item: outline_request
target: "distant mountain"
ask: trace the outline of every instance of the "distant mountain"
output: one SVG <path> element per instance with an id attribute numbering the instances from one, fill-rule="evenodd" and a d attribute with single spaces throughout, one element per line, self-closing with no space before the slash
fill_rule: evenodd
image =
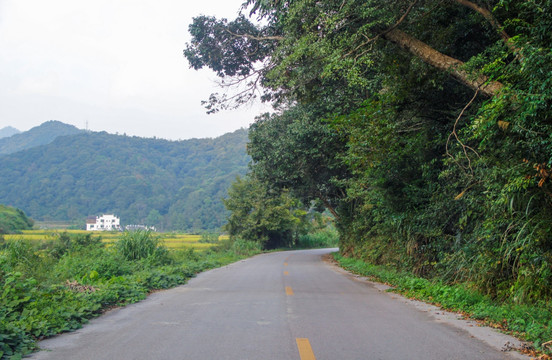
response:
<path id="1" fill-rule="evenodd" d="M 70 125 L 58 121 L 52 120 L 44 123 L 27 131 L 18 133 L 8 137 L 0 138 L 0 155 L 9 154 L 41 145 L 49 144 L 55 139 L 60 136 L 76 134 L 84 131 Z"/>
<path id="2" fill-rule="evenodd" d="M 139 224 L 154 225 L 166 230 L 194 231 L 219 228 L 226 221 L 226 211 L 221 201 L 234 178 L 246 172 L 249 158 L 246 153 L 247 131 L 243 129 L 214 139 L 196 139 L 181 141 L 172 141 L 87 132 L 70 136 L 57 137 L 52 143 L 0 157 L 0 203 L 11 205 L 21 209 L 35 220 L 70 220 L 84 223 L 86 216 L 113 213 L 121 217 L 121 224 Z"/>
<path id="3" fill-rule="evenodd" d="M 3 138 L 9 137 L 16 134 L 20 133 L 20 131 L 15 128 L 11 127 L 12 126 L 8 126 L 1 129 L 0 130 L 0 139 Z"/>

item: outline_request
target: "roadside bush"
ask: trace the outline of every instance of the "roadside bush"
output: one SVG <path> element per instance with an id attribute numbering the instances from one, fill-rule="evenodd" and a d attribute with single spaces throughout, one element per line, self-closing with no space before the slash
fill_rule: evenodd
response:
<path id="1" fill-rule="evenodd" d="M 249 241 L 238 238 L 233 241 L 231 245 L 230 250 L 231 251 L 238 255 L 249 256 L 262 252 L 262 246 L 259 242 Z"/>
<path id="2" fill-rule="evenodd" d="M 127 260 L 118 253 L 109 249 L 93 248 L 77 252 L 65 254 L 53 268 L 55 278 L 59 281 L 71 280 L 75 280 L 86 283 L 90 282 L 91 278 L 90 274 L 96 274 L 91 277 L 107 279 L 132 273 L 132 266 Z"/>
<path id="3" fill-rule="evenodd" d="M 48 277 L 55 260 L 47 256 L 44 256 L 39 250 L 40 243 L 32 243 L 19 239 L 15 240 L 10 240 L 6 242 L 6 246 L 0 259 L 2 263 L 1 266 L 7 272 L 20 272 L 24 278 L 34 278 L 39 281 L 45 281 Z"/>
<path id="4" fill-rule="evenodd" d="M 25 333 L 24 329 L 18 326 L 17 321 L 26 304 L 29 303 L 33 295 L 33 291 L 36 281 L 32 280 L 22 280 L 22 273 L 0 273 L 1 288 L 0 297 L 0 359 L 8 358 L 13 355 L 30 352 L 34 347 L 32 339 Z"/>
<path id="5" fill-rule="evenodd" d="M 86 235 L 70 236 L 63 232 L 55 239 L 45 242 L 32 242 L 20 240 L 8 240 L 0 253 L 0 359 L 18 359 L 34 350 L 36 340 L 81 327 L 89 319 L 101 313 L 102 309 L 131 303 L 144 299 L 153 289 L 165 289 L 181 284 L 199 272 L 233 262 L 243 257 L 228 249 L 217 249 L 197 252 L 192 249 L 169 252 L 153 234 L 146 232 L 124 233 L 123 242 L 112 247 L 105 247 L 100 238 Z M 233 244 L 241 252 L 249 253 L 252 248 Z"/>
<path id="6" fill-rule="evenodd" d="M 161 244 L 161 240 L 150 231 L 144 230 L 139 230 L 137 231 L 128 231 L 122 234 L 122 235 L 115 243 L 115 248 L 119 254 L 128 260 L 138 260 L 152 257 L 155 260 L 160 264 L 165 263 L 169 261 L 168 250 Z"/>
<path id="7" fill-rule="evenodd" d="M 56 238 L 52 241 L 49 247 L 49 252 L 51 256 L 57 259 L 61 258 L 65 253 L 70 252 L 74 252 L 84 248 L 103 248 L 104 245 L 100 236 L 93 237 L 92 234 L 82 234 L 70 235 L 66 232 L 59 233 L 61 234 L 56 234 Z"/>
<path id="8" fill-rule="evenodd" d="M 332 227 L 328 227 L 304 235 L 300 235 L 297 242 L 296 247 L 301 248 L 329 248 L 338 247 L 339 241 L 339 235 L 336 229 Z"/>
<path id="9" fill-rule="evenodd" d="M 215 232 L 202 232 L 201 235 L 199 242 L 202 243 L 218 243 L 219 241 L 220 234 Z"/>

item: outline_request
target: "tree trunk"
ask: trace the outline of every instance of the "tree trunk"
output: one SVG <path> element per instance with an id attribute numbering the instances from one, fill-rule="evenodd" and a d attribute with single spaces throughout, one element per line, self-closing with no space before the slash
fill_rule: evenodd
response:
<path id="1" fill-rule="evenodd" d="M 495 96 L 503 87 L 502 83 L 495 81 L 489 81 L 488 77 L 481 75 L 476 75 L 469 73 L 462 69 L 463 62 L 448 56 L 439 52 L 420 40 L 414 38 L 400 30 L 393 29 L 381 35 L 386 39 L 398 45 L 402 48 L 408 51 L 428 64 L 435 67 L 440 70 L 446 71 L 457 80 L 463 84 L 475 90 L 479 89 L 481 93 L 489 97 Z"/>
<path id="2" fill-rule="evenodd" d="M 334 217 L 337 222 L 339 219 L 340 218 L 338 213 L 337 212 L 325 197 L 321 196 L 319 196 L 327 210 L 331 211 L 330 212 Z"/>

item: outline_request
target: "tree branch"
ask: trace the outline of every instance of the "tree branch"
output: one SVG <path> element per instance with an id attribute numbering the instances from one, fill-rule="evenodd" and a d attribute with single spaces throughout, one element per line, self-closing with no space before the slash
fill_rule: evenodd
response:
<path id="1" fill-rule="evenodd" d="M 411 11 L 412 9 L 418 1 L 419 0 L 414 0 L 409 6 L 406 11 L 396 23 L 392 26 L 386 30 L 382 33 L 377 36 L 383 36 L 387 33 L 397 28 L 406 18 Z"/>
<path id="2" fill-rule="evenodd" d="M 474 75 L 462 69 L 464 62 L 441 53 L 431 47 L 425 43 L 395 28 L 388 32 L 382 35 L 382 37 L 398 45 L 402 48 L 408 51 L 428 64 L 435 67 L 440 70 L 447 71 L 457 80 L 463 84 L 489 97 L 495 96 L 504 87 L 503 84 L 497 81 L 490 81 L 489 78 L 483 75 Z"/>
<path id="3" fill-rule="evenodd" d="M 226 31 L 230 34 L 235 37 L 247 38 L 248 39 L 259 41 L 271 40 L 275 40 L 279 41 L 284 40 L 284 36 L 273 35 L 275 36 L 269 36 L 259 37 L 249 34 L 236 34 L 225 28 L 225 32 Z"/>
<path id="4" fill-rule="evenodd" d="M 419 0 L 414 0 L 409 6 L 406 11 L 396 23 L 392 26 L 386 30 L 372 38 L 366 37 L 368 36 L 363 35 L 367 40 L 359 45 L 353 50 L 346 54 L 344 57 L 346 57 L 354 53 L 360 49 L 361 48 L 375 41 L 380 37 L 398 27 L 406 18 L 411 11 L 414 6 L 418 1 Z M 366 51 L 365 51 L 355 57 L 355 60 L 359 57 L 363 55 Z"/>
<path id="5" fill-rule="evenodd" d="M 512 52 L 520 57 L 520 49 L 515 46 L 511 41 L 511 37 L 505 32 L 502 26 L 489 10 L 485 8 L 479 6 L 473 2 L 468 0 L 451 0 L 457 3 L 469 8 L 475 11 L 484 17 L 499 34 L 502 38 L 505 43 Z"/>
<path id="6" fill-rule="evenodd" d="M 322 201 L 324 205 L 330 212 L 334 217 L 336 221 L 338 221 L 340 217 L 336 210 L 335 209 L 325 197 L 321 195 L 319 195 L 319 199 L 322 200 Z"/>
<path id="7" fill-rule="evenodd" d="M 469 146 L 464 144 L 460 139 L 457 133 L 457 127 L 460 120 L 464 113 L 471 105 L 475 100 L 478 94 L 479 90 L 476 90 L 473 96 L 466 106 L 462 110 L 456 120 L 454 124 L 452 133 L 448 137 L 446 144 L 446 154 L 456 163 L 465 170 L 469 169 L 472 177 L 474 173 L 473 169 L 471 165 L 471 160 L 469 156 L 468 151 L 469 150 L 473 152 L 478 156 L 480 155 L 473 148 Z M 461 165 L 454 157 L 449 151 L 449 146 L 450 140 L 453 135 L 456 140 L 461 146 L 465 156 L 468 161 L 468 166 L 467 168 Z"/>

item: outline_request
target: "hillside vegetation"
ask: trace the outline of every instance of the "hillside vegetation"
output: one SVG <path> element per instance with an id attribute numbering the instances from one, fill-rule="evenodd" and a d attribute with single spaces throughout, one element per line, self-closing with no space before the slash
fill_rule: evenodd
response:
<path id="1" fill-rule="evenodd" d="M 238 97 L 210 96 L 207 109 L 212 111 L 241 105 L 261 93 L 263 99 L 278 107 L 278 113 L 259 116 L 250 129 L 249 153 L 254 161 L 246 184 L 237 183 L 235 200 L 244 205 L 253 197 L 242 194 L 248 188 L 273 200 L 264 202 L 270 209 L 286 203 L 282 197 L 294 197 L 307 206 L 323 206 L 334 215 L 340 235 L 340 251 L 345 255 L 409 271 L 421 276 L 450 283 L 463 283 L 495 299 L 526 303 L 552 300 L 552 42 L 552 0 L 531 1 L 505 0 L 412 1 L 312 0 L 282 1 L 248 0 L 239 17 L 230 20 L 198 15 L 189 28 L 192 39 L 183 52 L 193 68 L 211 67 L 222 79 L 221 84 L 242 84 Z M 236 214 L 262 214 L 263 204 L 258 203 L 254 212 L 243 213 L 243 206 L 232 205 Z M 273 223 L 264 222 L 264 234 L 277 232 Z"/>
<path id="2" fill-rule="evenodd" d="M 56 138 L 52 143 L 0 157 L 0 202 L 21 208 L 35 220 L 67 220 L 78 221 L 83 227 L 86 216 L 104 213 L 116 213 L 124 224 L 141 224 L 154 225 L 161 229 L 195 231 L 221 228 L 227 215 L 221 200 L 226 194 L 227 188 L 237 175 L 245 174 L 249 160 L 245 149 L 247 130 L 240 130 L 215 139 L 195 139 L 183 141 L 172 141 L 113 135 L 105 133 L 84 133 Z"/>
<path id="3" fill-rule="evenodd" d="M 51 120 L 44 123 L 27 131 L 15 133 L 11 132 L 11 136 L 5 137 L 0 137 L 0 155 L 13 153 L 41 145 L 49 144 L 50 143 L 60 136 L 70 135 L 79 133 L 83 131 L 71 125 L 65 124 L 59 121 Z"/>
<path id="4" fill-rule="evenodd" d="M 14 208 L 8 206 L 0 205 L 0 234 L 7 234 L 15 232 L 22 230 L 26 230 L 31 229 L 33 225 L 33 221 L 27 217 L 25 213 L 19 209 Z"/>

